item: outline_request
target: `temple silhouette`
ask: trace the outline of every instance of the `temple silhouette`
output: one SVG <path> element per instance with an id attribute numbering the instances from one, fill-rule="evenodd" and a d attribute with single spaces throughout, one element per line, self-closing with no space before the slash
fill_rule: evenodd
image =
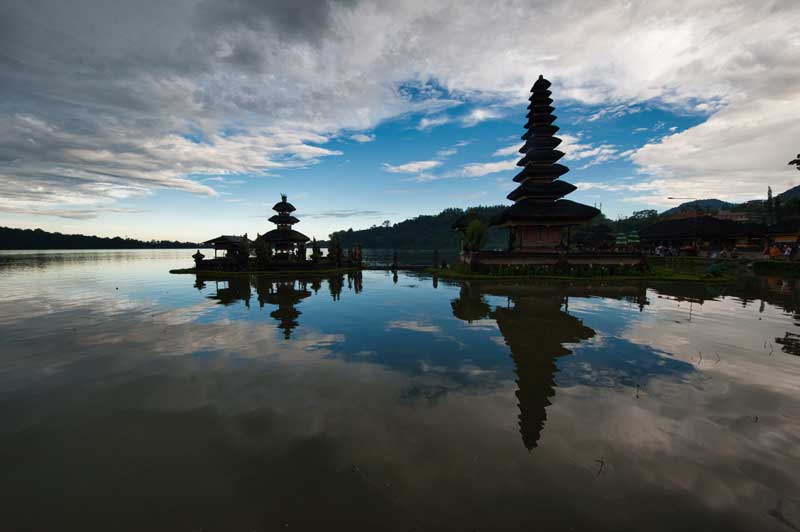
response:
<path id="1" fill-rule="evenodd" d="M 556 125 L 550 81 L 540 75 L 532 87 L 524 133 L 521 138 L 525 143 L 518 151 L 523 155 L 516 165 L 522 169 L 512 180 L 519 184 L 507 197 L 513 204 L 488 221 L 488 226 L 508 229 L 508 248 L 503 251 L 481 251 L 473 241 L 467 246 L 467 230 L 471 223 L 480 219 L 475 212 L 469 212 L 454 223 L 452 228 L 463 233 L 461 260 L 475 269 L 489 270 L 499 267 L 532 265 L 565 267 L 569 265 L 581 265 L 590 267 L 595 264 L 612 266 L 639 265 L 643 260 L 640 252 L 623 253 L 571 251 L 571 227 L 587 223 L 601 213 L 597 208 L 563 198 L 576 190 L 576 186 L 560 179 L 570 169 L 557 162 L 566 154 L 556 149 L 562 142 L 556 135 L 559 129 Z"/>
<path id="2" fill-rule="evenodd" d="M 506 197 L 515 202 L 490 221 L 490 225 L 509 228 L 510 251 L 553 251 L 564 245 L 564 229 L 587 222 L 601 213 L 596 208 L 561 198 L 575 191 L 577 187 L 558 178 L 570 170 L 565 166 L 557 163 L 565 154 L 555 148 L 563 141 L 554 135 L 559 129 L 554 123 L 556 119 L 550 89 L 551 83 L 540 75 L 538 80 L 532 86 L 525 133 L 521 138 L 526 142 L 519 150 L 523 155 L 516 165 L 523 169 L 512 179 L 520 185 Z"/>
<path id="3" fill-rule="evenodd" d="M 358 241 L 348 250 L 343 249 L 338 239 L 333 236 L 327 246 L 327 254 L 323 254 L 320 243 L 293 228 L 300 221 L 295 214 L 296 208 L 288 200 L 287 195 L 281 193 L 281 200 L 273 205 L 272 209 L 275 213 L 267 219 L 277 227 L 262 234 L 257 234 L 254 240 L 249 239 L 247 233 L 243 235 L 222 235 L 203 242 L 203 246 L 214 248 L 214 258 L 208 258 L 198 249 L 192 257 L 194 261 L 194 268 L 173 270 L 172 273 L 225 272 L 247 272 L 262 273 L 274 271 L 287 272 L 298 272 L 328 270 L 354 271 L 362 268 L 362 250 Z M 309 255 L 308 246 L 309 242 L 311 247 Z"/>

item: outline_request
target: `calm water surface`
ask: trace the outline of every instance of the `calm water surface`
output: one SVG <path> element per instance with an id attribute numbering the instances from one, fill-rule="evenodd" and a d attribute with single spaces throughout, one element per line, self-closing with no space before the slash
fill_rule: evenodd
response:
<path id="1" fill-rule="evenodd" d="M 2 530 L 650 530 L 800 530 L 800 297 L 794 285 L 769 278 L 726 288 L 691 285 L 555 285 L 508 283 L 448 283 L 425 277 L 383 272 L 309 280 L 230 277 L 216 279 L 166 273 L 191 262 L 185 250 L 0 255 L 0 497 Z"/>

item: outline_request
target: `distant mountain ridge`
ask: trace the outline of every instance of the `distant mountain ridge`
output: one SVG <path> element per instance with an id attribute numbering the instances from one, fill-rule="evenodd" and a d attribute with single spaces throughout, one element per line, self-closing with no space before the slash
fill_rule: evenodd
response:
<path id="1" fill-rule="evenodd" d="M 5 227 L 0 227 L 0 249 L 8 250 L 17 249 L 21 250 L 42 249 L 137 249 L 180 248 L 197 248 L 197 243 L 171 241 L 143 241 L 134 239 L 117 237 L 112 238 L 74 234 L 64 234 L 57 232 L 49 232 L 38 229 L 21 229 Z"/>
<path id="2" fill-rule="evenodd" d="M 789 199 L 800 198 L 800 184 L 787 190 L 778 195 L 782 200 Z"/>
<path id="3" fill-rule="evenodd" d="M 667 210 L 661 213 L 662 216 L 670 216 L 688 210 L 696 210 L 700 209 L 705 210 L 715 210 L 730 209 L 738 204 L 732 203 L 717 199 L 709 198 L 711 199 L 703 199 L 695 200 L 683 203 L 673 208 Z"/>
<path id="4" fill-rule="evenodd" d="M 713 198 L 689 201 L 667 210 L 661 213 L 661 216 L 670 216 L 684 211 L 701 209 L 704 210 L 725 210 L 740 209 L 762 205 L 766 201 L 766 197 L 762 200 L 754 200 L 738 203 L 733 203 Z M 779 198 L 781 202 L 788 202 L 789 200 L 800 199 L 800 184 L 773 196 Z"/>

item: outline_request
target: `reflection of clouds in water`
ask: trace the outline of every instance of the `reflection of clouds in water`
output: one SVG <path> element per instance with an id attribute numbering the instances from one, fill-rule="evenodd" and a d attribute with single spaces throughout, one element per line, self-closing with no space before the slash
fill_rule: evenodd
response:
<path id="1" fill-rule="evenodd" d="M 459 526 L 489 526 L 497 517 L 488 501 L 505 501 L 503 527 L 519 527 L 537 515 L 542 518 L 571 499 L 570 514 L 578 523 L 594 523 L 594 529 L 619 528 L 630 522 L 656 523 L 651 529 L 669 530 L 690 523 L 739 523 L 734 527 L 767 529 L 775 493 L 794 493 L 798 487 L 792 472 L 798 456 L 781 451 L 782 445 L 797 445 L 797 427 L 785 427 L 767 415 L 757 424 L 744 425 L 732 440 L 729 424 L 745 420 L 725 416 L 726 387 L 711 393 L 670 380 L 654 381 L 638 401 L 627 391 L 578 386 L 560 389 L 548 411 L 548 425 L 534 454 L 529 454 L 518 444 L 514 382 L 497 383 L 495 389 L 457 389 L 448 379 L 429 374 L 417 378 L 370 364 L 353 364 L 334 359 L 322 359 L 298 372 L 288 359 L 255 374 L 234 366 L 221 373 L 191 357 L 154 359 L 157 377 L 118 382 L 113 395 L 100 402 L 109 389 L 63 390 L 75 394 L 99 394 L 89 399 L 111 415 L 124 415 L 125 409 L 161 412 L 136 419 L 137 429 L 151 436 L 159 431 L 179 442 L 192 439 L 195 452 L 178 454 L 170 445 L 160 453 L 196 470 L 191 477 L 176 482 L 191 496 L 204 489 L 196 477 L 210 479 L 227 489 L 245 489 L 266 500 L 280 496 L 286 485 L 267 481 L 283 478 L 276 463 L 285 463 L 307 482 L 318 483 L 326 470 L 345 476 L 355 466 L 388 497 L 426 521 L 442 519 Z M 67 432 L 76 416 L 67 400 L 63 411 L 56 396 L 48 404 L 63 418 Z M 247 475 L 217 475 L 217 470 L 238 472 L 246 465 L 251 475 L 266 479 L 254 485 L 240 484 Z M 116 448 L 119 456 L 142 459 L 150 446 L 138 450 L 131 444 Z M 304 496 L 306 505 L 321 504 L 323 495 L 309 489 Z M 327 445 L 308 457 L 301 450 L 321 438 Z M 440 395 L 408 394 L 414 388 L 447 391 Z M 110 433 L 100 433 L 95 445 L 110 445 Z M 188 427 L 179 420 L 200 416 L 197 427 Z M 606 471 L 598 477 L 596 459 L 603 457 Z M 174 430 L 156 423 L 158 419 L 173 420 Z M 246 505 L 235 509 L 248 517 L 254 510 Z M 70 442 L 68 434 L 57 432 L 50 435 Z M 739 470 L 743 460 L 748 461 L 748 475 Z M 152 472 L 143 472 L 142 483 L 152 479 Z M 337 484 L 351 496 L 358 495 L 345 485 Z M 579 503 L 603 499 L 604 505 Z M 773 437 L 776 433 L 792 436 L 787 440 Z M 463 512 L 463 505 L 471 505 L 475 512 Z M 177 438 L 177 428 L 190 432 Z M 208 445 L 219 439 L 222 449 Z M 652 500 L 669 501 L 654 507 Z M 258 457 L 273 456 L 267 463 Z M 405 523 L 403 515 L 391 515 Z"/>
<path id="2" fill-rule="evenodd" d="M 393 320 L 386 324 L 385 330 L 399 329 L 417 332 L 433 334 L 437 335 L 442 333 L 441 327 L 437 325 L 427 324 L 419 321 L 409 320 Z"/>
<path id="3" fill-rule="evenodd" d="M 507 347 L 506 339 L 502 336 L 490 336 L 489 340 L 498 345 L 503 347 Z"/>
<path id="4" fill-rule="evenodd" d="M 575 351 L 579 351 L 583 349 L 600 349 L 606 347 L 609 342 L 609 335 L 601 331 L 595 330 L 595 334 L 590 338 L 584 340 L 579 343 L 568 343 L 563 345 L 571 350 Z"/>
<path id="5" fill-rule="evenodd" d="M 794 472 L 800 469 L 800 428 L 792 417 L 798 397 L 788 383 L 796 375 L 797 363 L 781 365 L 777 347 L 772 358 L 751 357 L 748 346 L 760 340 L 744 338 L 751 314 L 726 314 L 725 302 L 706 302 L 690 325 L 673 323 L 676 301 L 654 299 L 644 312 L 617 312 L 613 325 L 599 319 L 627 304 L 618 300 L 570 298 L 570 317 L 553 297 L 519 297 L 520 304 L 498 312 L 477 294 L 475 299 L 451 307 L 478 326 L 452 327 L 433 319 L 395 320 L 397 330 L 414 330 L 428 347 L 446 331 L 463 340 L 463 350 L 438 342 L 419 363 L 420 372 L 393 370 L 378 363 L 386 351 L 387 334 L 366 335 L 349 359 L 339 356 L 345 343 L 361 332 L 357 326 L 322 331 L 303 324 L 284 342 L 274 320 L 251 311 L 246 319 L 200 296 L 184 308 L 165 310 L 144 300 L 118 313 L 115 301 L 46 301 L 58 318 L 45 324 L 24 302 L 16 328 L 7 334 L 2 361 L 3 419 L 0 449 L 20 458 L 0 486 L 12 486 L 16 497 L 42 497 L 41 479 L 24 473 L 34 470 L 56 471 L 49 480 L 53 494 L 70 492 L 70 478 L 92 476 L 75 500 L 104 504 L 110 512 L 128 510 L 136 500 L 141 512 L 155 512 L 171 494 L 182 493 L 192 507 L 177 506 L 177 515 L 200 515 L 198 526 L 215 520 L 254 529 L 278 515 L 295 526 L 311 515 L 365 519 L 400 529 L 420 528 L 411 515 L 435 528 L 525 529 L 537 524 L 546 529 L 774 529 L 780 522 L 770 515 L 781 498 L 800 491 Z M 704 371 L 650 375 L 637 394 L 630 385 L 602 388 L 604 355 L 620 383 L 636 369 L 624 364 L 634 348 L 656 360 L 675 354 L 675 338 L 694 345 L 740 344 L 727 361 L 685 359 Z M 511 347 L 525 385 L 534 396 L 539 382 L 545 383 L 546 423 L 531 454 L 519 442 L 517 383 L 509 373 L 487 367 L 473 338 Z M 560 383 L 553 361 L 561 368 L 573 361 L 596 382 Z M 772 335 L 788 322 L 768 307 L 755 333 Z M 785 500 L 780 514 L 798 524 L 797 503 Z M 86 324 L 74 335 L 63 332 L 78 319 Z M 119 482 L 126 466 L 137 474 L 126 482 Z M 114 500 L 104 499 L 107 486 L 114 486 Z M 496 350 L 500 360 L 508 360 L 510 350 Z M 47 454 L 43 442 L 60 443 Z M 70 460 L 65 463 L 62 449 L 70 449 Z M 446 304 L 455 294 L 442 293 Z M 598 475 L 598 458 L 606 464 Z"/>
<path id="6" fill-rule="evenodd" d="M 800 393 L 800 365 L 774 345 L 774 338 L 783 335 L 787 326 L 784 311 L 767 304 L 761 313 L 757 304 L 742 308 L 740 301 L 725 297 L 692 304 L 692 321 L 688 323 L 689 302 L 665 297 L 651 297 L 651 307 L 639 317 L 628 321 L 621 336 L 631 342 L 663 353 L 671 357 L 691 364 L 698 370 L 729 379 L 788 393 Z"/>
<path id="7" fill-rule="evenodd" d="M 631 476 L 659 486 L 667 493 L 681 494 L 702 502 L 712 509 L 735 514 L 752 510 L 755 503 L 762 518 L 777 498 L 800 491 L 800 483 L 794 472 L 800 464 L 800 427 L 788 414 L 796 405 L 796 400 L 747 386 L 730 386 L 724 383 L 698 382 L 704 377 L 693 374 L 691 383 L 682 382 L 669 378 L 652 380 L 637 400 L 629 391 L 603 388 L 575 387 L 559 390 L 559 400 L 551 407 L 552 417 L 544 437 L 543 453 L 556 449 L 584 464 L 591 464 L 592 458 L 601 455 L 615 470 L 605 481 L 615 484 Z M 600 430 L 587 432 L 581 429 L 592 425 Z M 762 412 L 755 423 L 753 412 Z"/>
<path id="8" fill-rule="evenodd" d="M 497 330 L 498 328 L 496 321 L 488 319 L 480 319 L 478 320 L 474 320 L 470 322 L 460 322 L 463 326 L 469 329 L 482 330 Z"/>
<path id="9" fill-rule="evenodd" d="M 302 327 L 297 339 L 289 343 L 277 341 L 280 335 L 276 324 L 270 320 L 262 322 L 237 320 L 225 315 L 214 321 L 196 321 L 214 309 L 215 302 L 205 300 L 192 306 L 160 312 L 148 302 L 128 304 L 124 313 L 117 313 L 117 302 L 107 300 L 105 305 L 92 301 L 86 301 L 81 309 L 68 302 L 70 312 L 47 321 L 31 317 L 25 306 L 33 303 L 15 304 L 21 317 L 15 326 L 29 335 L 16 341 L 10 336 L 4 347 L 1 382 L 5 386 L 21 386 L 26 379 L 49 376 L 68 371 L 72 365 L 79 366 L 84 373 L 80 379 L 91 379 L 91 368 L 102 371 L 130 371 L 156 357 L 201 356 L 208 361 L 221 359 L 270 359 L 301 363 L 331 355 L 333 346 L 344 342 L 344 333 L 322 333 Z"/>

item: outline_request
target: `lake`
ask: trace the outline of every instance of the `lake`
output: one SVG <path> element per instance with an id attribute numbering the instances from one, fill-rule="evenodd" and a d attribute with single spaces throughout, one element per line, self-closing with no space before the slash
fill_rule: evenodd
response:
<path id="1" fill-rule="evenodd" d="M 191 266 L 191 250 L 0 253 L 0 335 L 0 494 L 3 530 L 227 530 L 800 530 L 800 288 L 792 282 L 762 277 L 730 286 L 691 284 L 447 282 L 424 275 L 371 271 L 356 275 L 300 280 L 234 276 L 213 278 L 168 274 L 168 269 Z"/>

